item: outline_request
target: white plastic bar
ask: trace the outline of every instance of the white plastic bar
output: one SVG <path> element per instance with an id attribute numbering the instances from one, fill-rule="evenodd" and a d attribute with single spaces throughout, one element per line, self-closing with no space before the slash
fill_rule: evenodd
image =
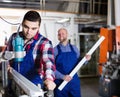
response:
<path id="1" fill-rule="evenodd" d="M 72 71 L 69 75 L 72 77 L 74 76 L 81 67 L 87 60 L 85 56 L 84 56 L 80 62 L 78 64 Z M 89 51 L 87 54 L 88 55 L 92 55 L 92 54 L 102 42 L 105 38 L 106 37 L 102 36 L 100 38 Z M 60 90 L 62 90 L 68 82 L 67 81 L 63 81 L 62 84 L 57 88 Z"/>
<path id="2" fill-rule="evenodd" d="M 120 17 L 120 11 L 119 13 L 120 9 L 120 5 L 118 4 L 120 4 L 120 0 L 114 0 L 114 5 L 115 9 L 114 7 L 115 11 L 115 26 L 120 26 L 120 20 L 119 15 Z"/>
<path id="3" fill-rule="evenodd" d="M 22 91 L 23 89 L 25 93 L 30 97 L 44 97 L 44 93 L 43 90 L 38 87 L 30 81 L 23 76 L 15 70 L 12 68 L 12 71 L 10 72 L 12 75 L 14 80 L 19 86 L 20 88 L 21 86 Z"/>

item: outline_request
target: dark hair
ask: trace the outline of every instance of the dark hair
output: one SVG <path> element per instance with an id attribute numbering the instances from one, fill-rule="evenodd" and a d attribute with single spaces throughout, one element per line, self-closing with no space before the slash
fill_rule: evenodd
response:
<path id="1" fill-rule="evenodd" d="M 24 16 L 22 23 L 26 20 L 35 22 L 38 21 L 39 21 L 39 26 L 41 22 L 41 17 L 39 13 L 36 11 L 30 10 L 32 11 L 28 11 Z"/>

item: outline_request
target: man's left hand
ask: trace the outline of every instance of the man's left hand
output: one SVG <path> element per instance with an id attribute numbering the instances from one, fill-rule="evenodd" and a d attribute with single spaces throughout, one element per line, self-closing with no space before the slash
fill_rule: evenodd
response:
<path id="1" fill-rule="evenodd" d="M 44 82 L 45 85 L 48 90 L 54 90 L 54 89 L 56 86 L 56 84 L 51 80 L 46 79 Z"/>
<path id="2" fill-rule="evenodd" d="M 87 55 L 85 56 L 88 61 L 91 59 L 91 55 Z"/>

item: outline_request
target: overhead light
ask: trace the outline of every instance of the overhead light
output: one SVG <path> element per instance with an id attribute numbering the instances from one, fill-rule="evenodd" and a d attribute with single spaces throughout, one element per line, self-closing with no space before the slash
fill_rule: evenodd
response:
<path id="1" fill-rule="evenodd" d="M 13 2 L 10 0 L 1 0 L 4 2 Z"/>
<path id="2" fill-rule="evenodd" d="M 70 20 L 70 18 L 64 18 L 59 20 L 58 19 L 57 23 L 63 23 L 71 21 Z"/>

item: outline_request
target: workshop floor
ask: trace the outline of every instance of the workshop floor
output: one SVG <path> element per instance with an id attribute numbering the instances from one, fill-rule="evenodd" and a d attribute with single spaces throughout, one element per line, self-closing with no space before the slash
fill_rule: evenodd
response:
<path id="1" fill-rule="evenodd" d="M 88 78 L 80 78 L 81 80 L 81 93 L 82 97 L 102 97 L 98 95 L 100 94 L 98 93 L 99 91 L 99 78 L 97 77 L 90 78 L 92 77 Z"/>
<path id="2" fill-rule="evenodd" d="M 100 94 L 98 93 L 99 91 L 99 78 L 97 77 L 90 78 L 92 77 L 88 78 L 80 78 L 81 82 L 81 93 L 82 97 L 102 97 L 98 95 Z M 0 81 L 0 90 L 2 87 L 2 81 Z M 0 97 L 2 97 L 1 94 Z"/>

